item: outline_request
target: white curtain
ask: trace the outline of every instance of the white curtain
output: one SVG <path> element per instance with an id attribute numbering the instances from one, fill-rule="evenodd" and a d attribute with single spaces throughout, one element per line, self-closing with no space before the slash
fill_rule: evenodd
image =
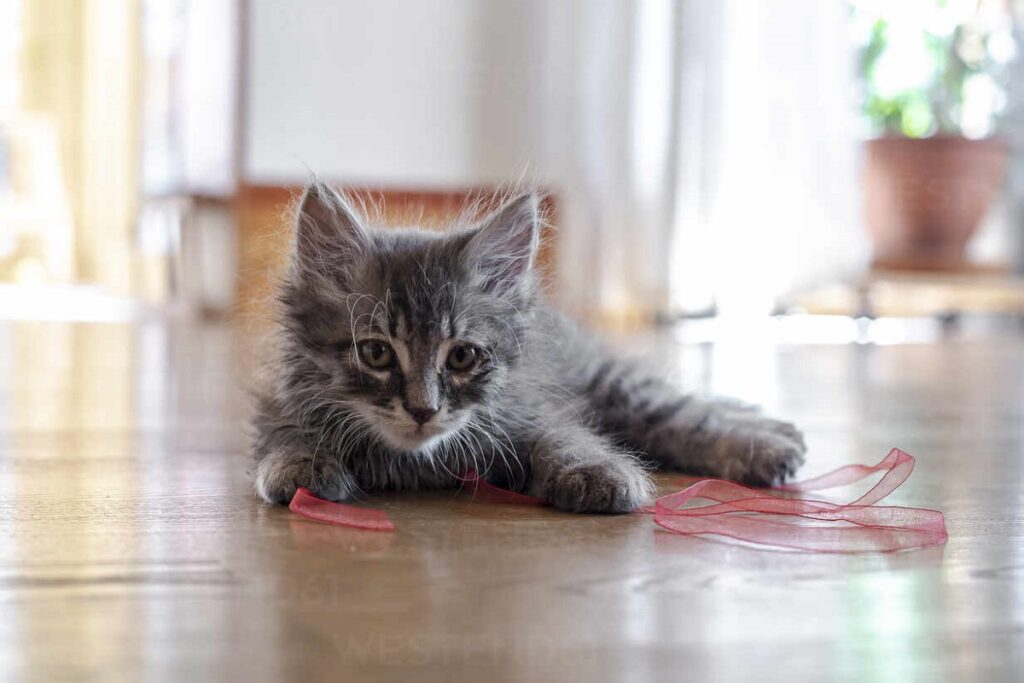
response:
<path id="1" fill-rule="evenodd" d="M 541 49 L 545 66 L 539 88 L 543 101 L 542 180 L 553 186 L 559 195 L 558 275 L 560 304 L 578 314 L 590 318 L 645 316 L 665 309 L 669 302 L 668 274 L 671 253 L 663 247 L 671 240 L 672 224 L 676 83 L 676 3 L 614 0 L 572 0 L 543 5 Z"/>
<path id="2" fill-rule="evenodd" d="M 576 0 L 548 5 L 545 19 L 546 81 L 547 167 L 562 195 L 559 275 L 563 305 L 584 313 L 617 316 L 628 310 L 644 316 L 715 309 L 724 316 L 766 315 L 785 293 L 863 269 L 868 250 L 861 225 L 853 110 L 852 57 L 846 34 L 844 0 Z"/>

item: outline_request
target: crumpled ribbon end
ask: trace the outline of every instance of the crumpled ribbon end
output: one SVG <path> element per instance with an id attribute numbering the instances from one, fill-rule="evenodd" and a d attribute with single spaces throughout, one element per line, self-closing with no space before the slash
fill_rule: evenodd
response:
<path id="1" fill-rule="evenodd" d="M 313 520 L 337 525 L 368 530 L 391 532 L 395 531 L 395 527 L 385 511 L 369 508 L 358 507 L 324 500 L 317 497 L 304 487 L 300 487 L 296 492 L 289 505 L 289 509 L 294 513 Z"/>

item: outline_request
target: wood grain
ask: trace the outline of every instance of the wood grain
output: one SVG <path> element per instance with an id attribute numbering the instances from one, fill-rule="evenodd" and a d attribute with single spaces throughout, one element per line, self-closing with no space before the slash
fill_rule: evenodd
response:
<path id="1" fill-rule="evenodd" d="M 918 457 L 918 469 L 893 502 L 940 508 L 947 513 L 951 541 L 943 548 L 900 554 L 838 557 L 762 551 L 658 533 L 647 516 L 573 516 L 542 508 L 478 504 L 449 494 L 376 496 L 369 502 L 387 510 L 399 529 L 393 535 L 320 525 L 256 502 L 245 475 L 245 388 L 259 353 L 244 328 L 223 325 L 179 326 L 151 321 L 132 325 L 4 324 L 0 338 L 0 679 L 41 681 L 374 680 L 1017 681 L 1024 675 L 1024 429 L 1024 347 L 1018 337 L 917 346 L 766 346 L 759 341 L 686 347 L 659 336 L 630 341 L 690 385 L 715 390 L 736 389 L 803 424 L 812 450 L 806 476 L 852 461 L 875 461 L 892 445 Z M 677 486 L 677 477 L 664 476 L 663 488 Z"/>

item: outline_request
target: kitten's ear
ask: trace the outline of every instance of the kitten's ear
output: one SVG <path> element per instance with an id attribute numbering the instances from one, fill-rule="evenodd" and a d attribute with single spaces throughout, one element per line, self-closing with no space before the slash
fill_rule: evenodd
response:
<path id="1" fill-rule="evenodd" d="M 296 232 L 295 251 L 297 263 L 301 268 L 321 271 L 351 264 L 369 247 L 370 239 L 355 210 L 343 197 L 323 182 L 316 180 L 308 185 L 300 202 L 296 220 Z"/>
<path id="2" fill-rule="evenodd" d="M 491 284 L 502 289 L 519 284 L 532 266 L 539 247 L 540 219 L 540 197 L 535 193 L 527 193 L 510 200 L 484 220 L 464 249 L 465 256 L 487 280 Z"/>

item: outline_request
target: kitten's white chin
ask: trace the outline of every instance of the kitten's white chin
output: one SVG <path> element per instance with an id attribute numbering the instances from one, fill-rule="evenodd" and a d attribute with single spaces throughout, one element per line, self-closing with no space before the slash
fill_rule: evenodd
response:
<path id="1" fill-rule="evenodd" d="M 447 413 L 442 424 L 435 420 L 419 426 L 410 419 L 404 422 L 381 418 L 376 416 L 368 418 L 376 434 L 390 447 L 398 451 L 428 454 L 448 437 L 466 425 L 470 418 L 469 410 L 456 413 Z"/>
<path id="2" fill-rule="evenodd" d="M 384 441 L 391 447 L 397 450 L 410 452 L 429 451 L 441 442 L 448 433 L 447 429 L 437 432 L 407 432 L 379 426 L 378 432 Z"/>

